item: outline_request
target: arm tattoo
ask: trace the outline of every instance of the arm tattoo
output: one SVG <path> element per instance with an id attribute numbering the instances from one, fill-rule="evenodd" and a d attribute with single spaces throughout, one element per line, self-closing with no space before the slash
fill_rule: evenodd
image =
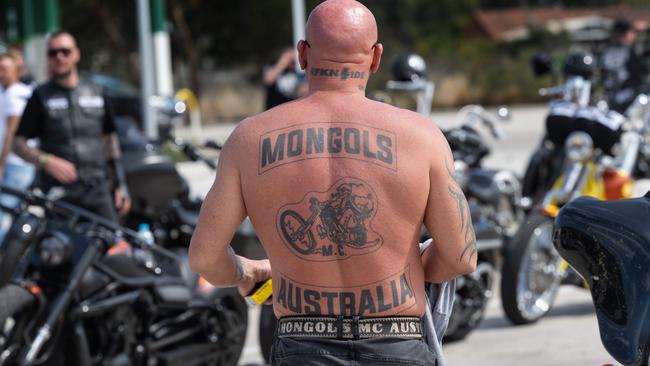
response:
<path id="1" fill-rule="evenodd" d="M 448 187 L 449 192 L 456 202 L 460 213 L 461 225 L 461 231 L 463 232 L 465 244 L 460 256 L 459 261 L 463 260 L 465 254 L 469 253 L 468 261 L 471 261 L 471 259 L 477 252 L 475 234 L 471 220 L 471 213 L 464 194 L 458 188 L 457 183 Z M 449 167 L 445 160 L 445 165 L 450 178 L 453 180 L 453 172 Z"/>
<path id="2" fill-rule="evenodd" d="M 229 247 L 228 251 L 232 261 L 235 268 L 235 273 L 232 282 L 232 284 L 236 284 L 244 279 L 244 266 L 242 262 L 240 257 L 236 255 L 232 247 Z"/>

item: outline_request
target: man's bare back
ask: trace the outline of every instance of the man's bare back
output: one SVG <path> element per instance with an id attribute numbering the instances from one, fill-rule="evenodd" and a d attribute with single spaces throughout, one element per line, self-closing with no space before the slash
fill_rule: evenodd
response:
<path id="1" fill-rule="evenodd" d="M 243 197 L 248 213 L 269 257 L 273 271 L 275 312 L 278 316 L 312 314 L 381 316 L 388 315 L 422 315 L 423 272 L 417 243 L 429 192 L 427 145 L 434 145 L 435 136 L 430 122 L 417 115 L 375 102 L 358 95 L 340 95 L 322 92 L 264 113 L 244 122 L 237 130 L 237 139 L 242 141 L 237 153 L 241 175 Z"/>
<path id="2" fill-rule="evenodd" d="M 382 48 L 376 41 L 376 24 L 354 23 L 366 15 L 360 7 L 338 16 L 334 7 L 324 7 L 320 15 L 310 16 L 306 40 L 299 44 L 300 62 L 308 77 L 310 92 L 307 97 L 280 106 L 242 122 L 228 140 L 220 159 L 217 178 L 205 201 L 190 252 L 191 266 L 217 285 L 237 285 L 244 294 L 257 282 L 272 276 L 274 309 L 278 317 L 310 314 L 372 317 L 422 315 L 424 307 L 423 281 L 441 282 L 473 270 L 476 264 L 473 230 L 465 198 L 453 179 L 453 162 L 449 148 L 439 129 L 423 116 L 367 99 L 364 92 L 369 75 L 378 69 Z M 271 262 L 253 261 L 235 255 L 227 244 L 245 215 L 249 215 Z M 421 256 L 417 244 L 423 222 L 436 243 Z M 329 22 L 340 21 L 339 32 L 333 33 Z"/>

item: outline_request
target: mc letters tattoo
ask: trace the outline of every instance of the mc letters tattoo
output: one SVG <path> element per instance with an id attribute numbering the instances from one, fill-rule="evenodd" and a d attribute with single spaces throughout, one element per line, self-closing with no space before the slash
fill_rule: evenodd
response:
<path id="1" fill-rule="evenodd" d="M 376 251 L 383 243 L 383 238 L 372 227 L 372 221 L 378 209 L 377 197 L 372 188 L 364 181 L 354 178 L 343 178 L 332 185 L 327 191 L 321 192 L 314 191 L 306 194 L 301 201 L 285 205 L 279 210 L 276 218 L 278 231 L 283 241 L 293 254 L 302 259 L 310 261 L 329 261 L 346 259 L 352 256 L 367 254 Z"/>
<path id="2" fill-rule="evenodd" d="M 311 67 L 310 72 L 311 76 L 337 78 L 341 80 L 354 79 L 365 79 L 365 72 L 356 71 L 352 71 L 348 68 L 337 69 L 323 68 Z"/>
<path id="3" fill-rule="evenodd" d="M 260 137 L 258 174 L 262 174 L 276 167 L 309 159 L 352 159 L 366 162 L 397 171 L 396 142 L 396 135 L 392 132 L 354 123 L 308 123 L 267 132 Z"/>
<path id="4" fill-rule="evenodd" d="M 281 274 L 278 283 L 277 293 L 274 294 L 280 311 L 286 315 L 293 313 L 310 315 L 379 316 L 388 312 L 392 314 L 398 314 L 416 305 L 416 297 L 408 273 L 408 268 L 383 280 L 368 284 L 353 287 L 337 288 L 301 283 Z"/>

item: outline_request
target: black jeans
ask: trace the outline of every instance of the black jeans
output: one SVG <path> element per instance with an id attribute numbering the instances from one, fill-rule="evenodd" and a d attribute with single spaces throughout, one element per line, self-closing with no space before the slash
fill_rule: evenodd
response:
<path id="1" fill-rule="evenodd" d="M 81 179 L 73 184 L 62 186 L 65 192 L 61 200 L 71 204 L 85 209 L 114 222 L 118 222 L 118 217 L 115 209 L 113 196 L 111 195 L 109 184 L 103 179 L 96 179 Z"/>
<path id="2" fill-rule="evenodd" d="M 271 364 L 280 366 L 297 365 L 316 365 L 331 366 L 344 365 L 348 366 L 377 365 L 436 365 L 436 358 L 423 339 L 384 338 L 375 338 L 352 340 L 344 340 L 321 338 L 291 338 L 287 337 L 277 339 L 271 351 Z"/>

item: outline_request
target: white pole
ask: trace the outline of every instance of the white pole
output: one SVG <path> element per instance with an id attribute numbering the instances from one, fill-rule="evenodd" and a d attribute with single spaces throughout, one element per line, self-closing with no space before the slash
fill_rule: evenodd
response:
<path id="1" fill-rule="evenodd" d="M 152 41 L 150 23 L 150 17 L 149 0 L 137 0 L 138 25 L 139 41 L 140 67 L 141 91 L 141 101 L 145 134 L 151 140 L 157 140 L 159 136 L 157 122 L 154 117 L 153 111 L 149 100 L 154 91 L 154 68 L 152 46 Z"/>
<path id="2" fill-rule="evenodd" d="M 293 46 L 295 50 L 299 41 L 305 39 L 305 0 L 292 0 L 292 7 L 293 29 Z M 297 72 L 302 72 L 299 64 L 297 54 L 295 60 L 295 67 Z"/>
<path id="3" fill-rule="evenodd" d="M 48 79 L 46 50 L 47 46 L 47 34 L 36 34 L 31 36 L 28 42 L 26 42 L 24 49 L 25 60 L 27 69 L 33 78 L 38 83 L 42 83 Z"/>
<path id="4" fill-rule="evenodd" d="M 171 56 L 169 33 L 164 31 L 159 32 L 155 32 L 153 37 L 156 65 L 155 72 L 156 70 L 156 89 L 158 95 L 164 96 L 173 95 L 174 91 L 173 88 Z"/>

